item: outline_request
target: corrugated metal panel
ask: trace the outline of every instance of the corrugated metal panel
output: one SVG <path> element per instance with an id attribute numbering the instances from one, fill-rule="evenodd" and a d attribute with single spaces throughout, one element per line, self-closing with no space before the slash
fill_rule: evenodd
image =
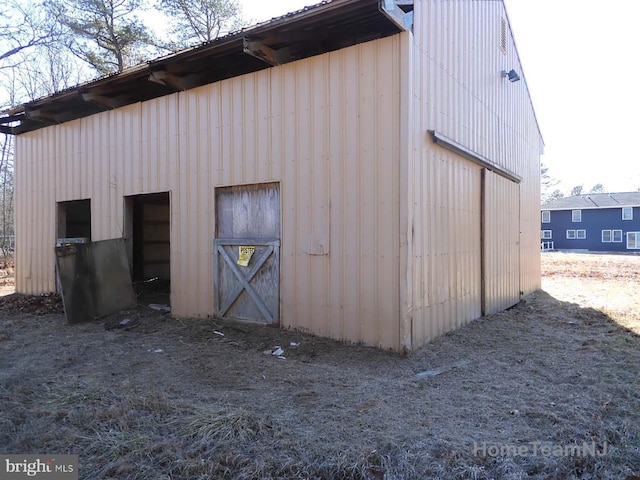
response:
<path id="1" fill-rule="evenodd" d="M 483 245 L 483 314 L 487 315 L 499 312 L 519 302 L 520 298 L 520 199 L 519 185 L 492 172 L 484 170 L 483 203 L 484 234 Z"/>
<path id="2" fill-rule="evenodd" d="M 421 345 L 424 341 L 480 315 L 480 203 L 480 168 L 450 152 L 445 152 L 430 141 L 427 131 L 436 130 L 469 150 L 521 176 L 519 221 L 521 232 L 519 286 L 526 294 L 540 287 L 539 235 L 534 228 L 539 228 L 539 158 L 542 142 L 525 81 L 511 83 L 502 77 L 502 71 L 514 68 L 522 75 L 522 69 L 509 31 L 506 53 L 501 49 L 501 22 L 506 17 L 503 2 L 492 2 L 423 0 L 414 4 L 414 31 L 411 60 L 413 76 L 410 82 L 412 146 L 409 155 L 409 179 L 407 217 L 409 294 L 403 308 L 403 317 L 410 316 L 413 321 L 411 349 Z M 460 276 L 456 262 L 462 249 L 472 251 L 466 276 L 472 285 L 465 301 L 457 287 Z M 494 283 L 495 291 L 486 291 L 492 302 L 498 302 L 504 291 Z M 508 195 L 499 188 L 489 196 L 498 203 Z M 470 201 L 474 204 L 469 212 L 459 209 Z M 457 244 L 458 236 L 471 243 L 464 247 Z M 460 223 L 455 220 L 459 216 L 466 220 Z"/>
<path id="3" fill-rule="evenodd" d="M 281 325 L 336 338 L 398 349 L 398 287 L 399 39 L 398 35 L 103 113 L 19 136 L 17 171 L 18 290 L 29 294 L 54 290 L 53 278 L 56 201 L 91 198 L 93 241 L 123 236 L 125 195 L 171 191 L 171 261 L 173 313 L 185 316 L 207 316 L 213 313 L 212 242 L 215 232 L 215 186 L 280 181 L 282 198 L 281 287 Z"/>
<path id="4" fill-rule="evenodd" d="M 54 190 L 51 180 L 55 171 L 53 159 L 55 148 L 55 139 L 51 130 L 40 130 L 35 136 L 37 141 L 31 142 L 17 136 L 16 153 L 16 238 L 16 265 L 19 270 L 16 280 L 16 290 L 37 293 L 50 291 L 54 281 L 54 270 L 55 260 L 54 253 L 56 208 Z M 50 222 L 42 221 L 43 217 L 51 219 Z"/>
<path id="5" fill-rule="evenodd" d="M 480 2 L 461 0 L 449 2 L 426 0 L 415 3 L 415 63 L 426 86 L 431 84 L 431 91 L 418 93 L 424 104 L 425 121 L 432 129 L 440 132 L 464 146 L 516 173 L 522 172 L 531 159 L 531 151 L 536 159 L 540 152 L 541 140 L 525 81 L 511 83 L 502 77 L 502 71 L 516 69 L 522 76 L 522 69 L 510 34 L 507 55 L 503 54 L 500 45 L 500 24 L 505 15 L 503 2 Z"/>
<path id="6" fill-rule="evenodd" d="M 414 162 L 409 168 L 409 201 L 412 207 L 412 216 L 408 239 L 410 246 L 409 268 L 411 272 L 412 295 L 407 299 L 412 322 L 412 344 L 406 348 L 418 348 L 428 340 L 481 316 L 481 273 L 480 269 L 481 249 L 480 226 L 481 168 L 469 161 L 433 144 L 421 161 Z"/>

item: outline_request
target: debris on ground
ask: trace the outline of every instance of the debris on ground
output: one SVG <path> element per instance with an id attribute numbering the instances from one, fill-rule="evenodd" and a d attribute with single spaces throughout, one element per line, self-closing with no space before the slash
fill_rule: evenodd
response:
<path id="1" fill-rule="evenodd" d="M 458 362 L 438 368 L 417 373 L 416 376 L 420 378 L 424 378 L 433 377 L 457 368 L 468 365 L 471 363 L 469 360 L 463 360 Z"/>
<path id="2" fill-rule="evenodd" d="M 171 312 L 171 308 L 169 305 L 159 304 L 149 304 L 148 307 L 155 310 L 165 312 Z"/>
<path id="3" fill-rule="evenodd" d="M 15 293 L 0 298 L 0 312 L 5 315 L 29 314 L 38 315 L 57 314 L 64 313 L 63 303 L 60 295 L 56 293 L 49 293 L 38 295 L 24 295 Z"/>

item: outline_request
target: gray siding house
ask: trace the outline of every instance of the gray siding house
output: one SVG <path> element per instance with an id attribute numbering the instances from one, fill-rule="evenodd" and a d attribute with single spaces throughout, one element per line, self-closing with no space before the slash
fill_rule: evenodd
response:
<path id="1" fill-rule="evenodd" d="M 558 199 L 541 207 L 541 246 L 543 250 L 564 250 L 606 252 L 627 252 L 640 253 L 640 192 L 587 194 Z"/>

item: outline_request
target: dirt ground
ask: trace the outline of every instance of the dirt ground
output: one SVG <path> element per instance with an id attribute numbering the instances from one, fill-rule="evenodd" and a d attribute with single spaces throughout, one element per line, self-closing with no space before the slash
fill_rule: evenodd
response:
<path id="1" fill-rule="evenodd" d="M 206 320 L 180 319 L 146 308 L 124 313 L 104 321 L 77 325 L 66 325 L 56 297 L 23 297 L 12 295 L 0 299 L 0 453 L 79 454 L 80 479 L 387 479 L 624 479 L 640 472 L 640 301 L 637 293 L 640 257 L 549 253 L 542 256 L 543 289 L 509 311 L 475 321 L 405 358 L 375 349 L 348 345 L 293 332 Z M 280 357 L 272 354 L 278 345 L 283 351 Z"/>

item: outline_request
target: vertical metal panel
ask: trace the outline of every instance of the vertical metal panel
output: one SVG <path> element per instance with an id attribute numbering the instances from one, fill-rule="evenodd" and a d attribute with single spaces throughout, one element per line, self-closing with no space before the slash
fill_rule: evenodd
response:
<path id="1" fill-rule="evenodd" d="M 413 252 L 409 260 L 412 271 L 412 297 L 408 298 L 412 319 L 412 344 L 406 348 L 417 348 L 429 340 L 480 316 L 481 281 L 480 266 L 481 250 L 480 227 L 480 167 L 461 157 L 436 145 L 432 145 L 423 158 L 409 164 L 409 199 L 413 212 L 408 236 Z"/>
<path id="2" fill-rule="evenodd" d="M 295 69 L 282 69 L 281 87 L 275 87 L 283 96 L 283 111 L 289 131 L 283 131 L 284 145 L 275 148 L 283 154 L 282 169 L 283 220 L 282 271 L 283 324 L 338 338 L 397 348 L 398 337 L 397 256 L 393 245 L 382 244 L 382 235 L 393 237 L 397 227 L 397 183 L 386 181 L 381 191 L 377 175 L 390 179 L 397 178 L 398 146 L 398 39 L 391 38 L 361 45 L 295 63 Z M 380 225 L 386 226 L 384 235 L 380 233 Z M 295 302 L 287 303 L 286 298 L 296 298 Z"/>
<path id="3" fill-rule="evenodd" d="M 519 276 L 516 282 L 526 294 L 540 287 L 539 250 L 534 225 L 538 221 L 539 199 L 539 158 L 542 142 L 525 81 L 510 83 L 500 75 L 502 71 L 514 68 L 525 78 L 510 34 L 506 55 L 500 49 L 500 21 L 506 16 L 503 2 L 492 2 L 423 0 L 415 3 L 411 92 L 413 117 L 412 146 L 408 161 L 408 250 L 409 294 L 403 304 L 403 310 L 412 316 L 412 348 L 422 345 L 426 340 L 480 316 L 481 273 L 480 268 L 480 168 L 432 143 L 426 134 L 429 129 L 441 132 L 467 148 L 524 178 L 519 190 L 519 222 L 523 240 L 519 248 L 520 263 L 514 274 L 511 263 L 494 267 L 508 272 L 491 272 L 490 278 Z M 509 288 L 496 280 L 487 294 L 497 306 Z M 496 181 L 496 191 L 488 194 L 497 207 L 513 193 Z"/>
<path id="4" fill-rule="evenodd" d="M 520 210 L 519 206 L 520 198 L 519 185 L 489 171 L 484 171 L 483 204 L 484 233 L 483 246 L 484 265 L 483 280 L 483 314 L 487 315 L 501 311 L 517 303 L 520 299 Z"/>
<path id="5" fill-rule="evenodd" d="M 400 160 L 399 167 L 396 171 L 398 177 L 394 183 L 398 188 L 399 192 L 398 213 L 398 224 L 399 230 L 397 250 L 399 254 L 398 265 L 399 277 L 398 296 L 400 300 L 398 336 L 400 349 L 407 351 L 412 348 L 412 319 L 414 291 L 413 275 L 414 271 L 414 261 L 413 225 L 414 211 L 413 192 L 415 169 L 415 149 L 418 148 L 420 136 L 415 134 L 414 91 L 420 85 L 414 85 L 414 76 L 413 49 L 413 35 L 409 32 L 402 32 L 400 36 L 400 69 L 402 73 L 399 78 L 399 141 L 398 148 Z"/>
<path id="6" fill-rule="evenodd" d="M 171 261 L 173 313 L 185 316 L 213 315 L 213 254 L 211 247 L 215 232 L 215 186 L 280 181 L 282 209 L 281 292 L 281 321 L 284 326 L 347 340 L 398 349 L 398 285 L 399 39 L 398 35 L 84 118 L 19 136 L 17 167 L 18 292 L 37 293 L 55 289 L 53 275 L 56 201 L 91 198 L 94 240 L 121 237 L 124 229 L 124 196 L 165 191 L 171 192 Z"/>

